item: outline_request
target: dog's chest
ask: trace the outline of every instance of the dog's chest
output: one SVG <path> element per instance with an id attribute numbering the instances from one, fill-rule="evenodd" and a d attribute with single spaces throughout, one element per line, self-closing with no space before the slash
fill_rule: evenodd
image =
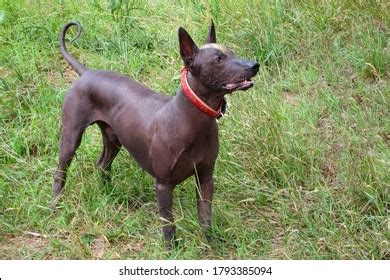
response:
<path id="1" fill-rule="evenodd" d="M 197 167 L 201 164 L 206 164 L 215 161 L 217 154 L 217 148 L 215 144 L 218 140 L 217 135 L 214 130 L 205 133 L 197 134 L 180 134 L 173 137 L 158 137 L 153 141 L 150 149 L 149 158 L 151 162 L 153 176 L 158 179 L 171 182 L 178 183 L 184 180 L 195 173 Z"/>
<path id="2" fill-rule="evenodd" d="M 180 182 L 192 175 L 195 174 L 197 167 L 207 159 L 206 155 L 209 149 L 210 145 L 209 141 L 199 141 L 199 139 L 189 145 L 178 152 L 172 159 L 169 169 L 167 173 L 172 181 Z"/>

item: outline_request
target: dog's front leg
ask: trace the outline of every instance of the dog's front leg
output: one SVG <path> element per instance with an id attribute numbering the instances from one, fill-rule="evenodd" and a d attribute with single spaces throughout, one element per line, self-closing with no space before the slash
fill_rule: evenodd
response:
<path id="1" fill-rule="evenodd" d="M 175 231 L 175 226 L 173 223 L 172 207 L 173 203 L 173 186 L 169 184 L 156 182 L 156 187 L 155 185 L 157 199 L 161 218 L 162 218 L 163 222 L 163 230 L 164 238 L 167 243 L 168 249 L 172 247 L 174 239 Z"/>
<path id="2" fill-rule="evenodd" d="M 199 178 L 197 178 L 197 192 L 196 190 L 197 198 L 197 204 L 199 221 L 201 225 L 206 232 L 211 228 L 211 221 L 212 209 L 211 205 L 214 187 L 213 180 L 211 176 L 202 176 L 202 174 L 199 174 Z"/>

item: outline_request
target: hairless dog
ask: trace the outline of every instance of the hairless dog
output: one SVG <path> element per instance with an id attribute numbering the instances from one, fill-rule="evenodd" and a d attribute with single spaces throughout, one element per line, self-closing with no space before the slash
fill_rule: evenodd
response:
<path id="1" fill-rule="evenodd" d="M 195 174 L 198 214 L 200 223 L 205 230 L 211 227 L 211 204 L 214 186 L 213 181 L 213 169 L 218 153 L 218 127 L 216 119 L 222 115 L 225 103 L 224 96 L 238 90 L 246 90 L 254 86 L 251 80 L 257 73 L 260 67 L 257 62 L 236 57 L 230 49 L 216 43 L 216 36 L 213 21 L 205 45 L 199 49 L 186 30 L 180 27 L 178 31 L 180 51 L 184 64 L 181 74 L 181 84 L 175 97 L 161 95 L 144 86 L 132 79 L 114 72 L 90 70 L 70 55 L 65 47 L 65 36 L 68 28 L 74 25 L 78 27 L 77 39 L 83 29 L 78 22 L 71 21 L 64 26 L 60 35 L 60 47 L 65 60 L 73 67 L 80 77 L 71 88 L 65 98 L 62 111 L 62 122 L 59 164 L 54 176 L 53 195 L 53 206 L 55 206 L 65 185 L 66 172 L 79 145 L 85 129 L 90 125 L 95 123 L 100 127 L 103 139 L 103 150 L 98 161 L 98 167 L 107 172 L 119 151 L 123 145 L 135 159 L 142 169 L 146 170 L 155 180 L 155 187 L 160 214 L 163 220 L 163 234 L 169 248 L 174 240 L 175 229 L 172 212 L 173 189 L 179 183 Z"/>

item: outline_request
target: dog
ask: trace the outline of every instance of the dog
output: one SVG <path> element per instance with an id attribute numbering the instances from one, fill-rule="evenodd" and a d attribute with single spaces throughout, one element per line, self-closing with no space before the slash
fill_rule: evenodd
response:
<path id="1" fill-rule="evenodd" d="M 163 221 L 162 231 L 167 244 L 174 242 L 175 229 L 172 212 L 173 191 L 175 186 L 195 174 L 198 216 L 200 224 L 206 231 L 211 228 L 212 200 L 214 187 L 213 178 L 213 171 L 219 148 L 217 119 L 223 114 L 225 103 L 225 95 L 240 90 L 247 90 L 254 85 L 251 80 L 259 71 L 259 62 L 236 57 L 231 50 L 222 45 L 217 44 L 214 23 L 211 21 L 206 44 L 199 48 L 184 28 L 180 27 L 178 31 L 180 55 L 185 65 L 181 72 L 181 84 L 175 97 L 161 95 L 144 86 L 132 79 L 114 72 L 90 70 L 68 53 L 65 43 L 65 36 L 70 26 L 75 26 L 79 29 L 75 39 L 82 33 L 82 28 L 78 22 L 70 21 L 60 31 L 60 48 L 63 56 L 80 77 L 69 90 L 63 104 L 59 164 L 54 176 L 52 207 L 56 205 L 64 188 L 67 170 L 80 144 L 83 133 L 89 125 L 96 124 L 100 127 L 103 140 L 103 149 L 97 164 L 104 172 L 109 171 L 112 163 L 123 145 L 133 157 L 142 169 L 146 170 L 155 180 L 155 188 L 160 215 Z"/>

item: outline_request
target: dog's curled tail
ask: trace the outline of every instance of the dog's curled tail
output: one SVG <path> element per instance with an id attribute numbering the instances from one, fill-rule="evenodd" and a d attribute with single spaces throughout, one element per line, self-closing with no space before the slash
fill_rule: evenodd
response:
<path id="1" fill-rule="evenodd" d="M 74 69 L 79 75 L 80 76 L 88 69 L 83 64 L 78 61 L 68 53 L 68 52 L 65 45 L 65 36 L 68 29 L 70 27 L 73 25 L 77 26 L 78 30 L 76 35 L 72 40 L 71 42 L 73 42 L 80 36 L 83 31 L 83 30 L 79 22 L 75 21 L 69 21 L 62 29 L 60 33 L 60 46 L 61 52 L 64 58 Z"/>

